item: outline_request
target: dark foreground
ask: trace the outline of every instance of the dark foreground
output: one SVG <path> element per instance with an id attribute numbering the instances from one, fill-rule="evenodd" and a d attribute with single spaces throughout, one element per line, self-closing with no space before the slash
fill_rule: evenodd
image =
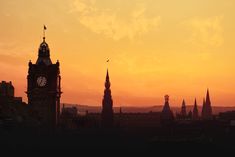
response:
<path id="1" fill-rule="evenodd" d="M 86 128 L 88 129 L 66 130 L 57 130 L 57 131 L 48 133 L 36 131 L 16 130 L 18 129 L 10 130 L 0 130 L 0 147 L 1 151 L 14 152 L 20 151 L 23 152 L 28 152 L 32 151 L 37 152 L 44 152 L 49 151 L 56 154 L 59 153 L 71 153 L 86 154 L 99 152 L 106 153 L 111 151 L 115 154 L 121 154 L 125 152 L 133 153 L 156 154 L 162 153 L 167 154 L 179 154 L 186 156 L 188 152 L 195 155 L 202 155 L 206 153 L 212 154 L 216 154 L 220 153 L 224 155 L 231 152 L 232 154 L 235 150 L 235 131 L 225 134 L 219 133 L 218 130 L 210 130 L 210 132 L 186 133 L 177 133 L 174 129 L 164 128 L 145 128 L 117 129 Z"/>

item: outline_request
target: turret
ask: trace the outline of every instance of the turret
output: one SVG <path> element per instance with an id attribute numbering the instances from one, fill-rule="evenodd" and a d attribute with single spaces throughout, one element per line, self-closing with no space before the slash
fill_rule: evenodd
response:
<path id="1" fill-rule="evenodd" d="M 174 119 L 173 113 L 172 112 L 170 108 L 169 101 L 169 95 L 165 95 L 164 99 L 165 97 L 165 103 L 163 107 L 163 109 L 161 113 L 161 121 L 163 124 L 167 124 L 171 123 Z"/>

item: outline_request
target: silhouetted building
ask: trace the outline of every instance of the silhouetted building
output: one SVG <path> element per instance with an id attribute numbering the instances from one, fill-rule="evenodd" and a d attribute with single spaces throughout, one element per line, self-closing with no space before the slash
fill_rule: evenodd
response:
<path id="1" fill-rule="evenodd" d="M 194 120 L 198 120 L 199 119 L 198 110 L 196 98 L 195 97 L 194 107 L 193 108 L 192 119 Z"/>
<path id="2" fill-rule="evenodd" d="M 80 118 L 78 116 L 78 111 L 76 107 L 75 106 L 69 107 L 65 107 L 63 103 L 63 107 L 61 111 L 60 121 L 60 125 L 62 128 L 71 129 L 75 129 L 79 127 L 79 122 Z"/>
<path id="3" fill-rule="evenodd" d="M 190 110 L 187 116 L 187 119 L 192 120 L 192 111 Z"/>
<path id="4" fill-rule="evenodd" d="M 176 118 L 179 120 L 191 120 L 192 118 L 192 111 L 190 110 L 188 114 L 187 112 L 185 100 L 183 100 L 180 114 L 176 114 Z"/>
<path id="5" fill-rule="evenodd" d="M 0 84 L 0 96 L 5 97 L 12 97 L 13 99 L 14 95 L 14 88 L 11 81 L 8 83 L 6 81 L 2 81 Z"/>
<path id="6" fill-rule="evenodd" d="M 7 119 L 8 119 L 8 121 L 7 123 L 11 121 L 20 122 L 22 122 L 24 117 L 26 116 L 25 113 L 26 104 L 22 102 L 22 97 L 15 97 L 14 92 L 14 87 L 11 81 L 9 83 L 5 81 L 2 81 L 0 84 L 0 120 L 2 120 L 4 121 L 3 123 L 7 122 L 5 121 L 3 120 Z M 1 126 L 1 122 L 0 124 Z"/>
<path id="7" fill-rule="evenodd" d="M 185 100 L 183 100 L 181 110 L 181 115 L 182 117 L 186 117 L 187 115 L 186 107 Z"/>
<path id="8" fill-rule="evenodd" d="M 170 108 L 169 101 L 169 96 L 167 95 L 165 95 L 164 99 L 165 97 L 165 103 L 163 107 L 163 109 L 161 113 L 161 122 L 164 123 L 168 123 L 173 121 L 174 120 L 174 116 L 173 113 Z"/>
<path id="9" fill-rule="evenodd" d="M 111 94 L 111 90 L 110 88 L 111 84 L 110 83 L 108 70 L 107 70 L 105 86 L 104 94 L 102 104 L 102 116 L 101 114 L 102 120 L 102 126 L 105 127 L 112 127 L 113 125 L 113 102 Z"/>
<path id="10" fill-rule="evenodd" d="M 61 82 L 60 71 L 59 67 L 60 65 L 58 61 L 54 65 L 50 58 L 50 50 L 48 45 L 45 40 L 45 35 L 42 42 L 39 47 L 38 54 L 38 58 L 35 65 L 30 61 L 28 65 L 29 66 L 27 80 L 28 78 L 27 88 L 28 104 L 29 102 L 32 117 L 36 124 L 52 128 L 56 127 L 59 119 L 60 111 L 60 107 L 61 87 L 60 80 Z"/>
<path id="11" fill-rule="evenodd" d="M 122 113 L 122 107 L 120 107 L 119 112 L 121 115 Z"/>
<path id="12" fill-rule="evenodd" d="M 223 112 L 219 113 L 218 117 L 220 121 L 223 121 L 224 123 L 228 123 L 229 125 L 234 127 L 235 125 L 235 111 L 226 111 L 228 112 Z"/>
<path id="13" fill-rule="evenodd" d="M 202 107 L 201 116 L 202 118 L 205 114 L 205 107 L 206 105 L 205 98 L 203 98 L 203 102 Z"/>
<path id="14" fill-rule="evenodd" d="M 114 125 L 115 123 L 117 127 L 118 126 L 122 128 L 152 128 L 159 127 L 160 125 L 160 116 L 161 112 L 157 112 L 141 113 L 126 113 L 120 112 L 122 113 L 115 113 L 114 116 Z"/>
<path id="15" fill-rule="evenodd" d="M 69 117 L 73 118 L 78 116 L 78 111 L 76 107 L 63 107 L 61 113 L 61 117 Z"/>
<path id="16" fill-rule="evenodd" d="M 209 94 L 209 90 L 207 88 L 206 101 L 204 98 L 203 103 L 202 112 L 201 116 L 203 120 L 211 120 L 212 118 L 212 110 L 210 98 Z"/>

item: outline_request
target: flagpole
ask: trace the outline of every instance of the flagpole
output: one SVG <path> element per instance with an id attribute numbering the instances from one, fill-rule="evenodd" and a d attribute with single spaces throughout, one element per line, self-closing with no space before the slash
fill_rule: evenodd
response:
<path id="1" fill-rule="evenodd" d="M 43 29 L 43 38 L 45 38 L 45 29 Z"/>
<path id="2" fill-rule="evenodd" d="M 108 64 L 110 60 L 109 59 L 108 57 L 106 61 L 107 67 L 108 70 Z"/>
<path id="3" fill-rule="evenodd" d="M 45 30 L 47 29 L 45 25 L 43 27 L 43 40 L 45 40 Z"/>
<path id="4" fill-rule="evenodd" d="M 43 27 L 43 39 L 45 39 L 45 24 Z"/>

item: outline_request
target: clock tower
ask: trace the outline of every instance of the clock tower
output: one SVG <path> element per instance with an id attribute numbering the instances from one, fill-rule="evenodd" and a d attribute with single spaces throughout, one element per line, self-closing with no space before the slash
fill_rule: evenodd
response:
<path id="1" fill-rule="evenodd" d="M 59 121 L 60 109 L 61 86 L 60 81 L 61 83 L 60 71 L 59 67 L 60 65 L 58 60 L 54 65 L 50 58 L 50 50 L 48 45 L 45 40 L 45 34 L 43 40 L 39 47 L 38 54 L 38 59 L 34 65 L 30 60 L 28 66 L 29 66 L 27 80 L 28 80 L 27 87 L 27 92 L 28 102 L 31 114 L 31 117 L 35 124 L 44 127 L 55 128 Z M 44 35 L 45 33 L 45 27 L 44 25 Z"/>

